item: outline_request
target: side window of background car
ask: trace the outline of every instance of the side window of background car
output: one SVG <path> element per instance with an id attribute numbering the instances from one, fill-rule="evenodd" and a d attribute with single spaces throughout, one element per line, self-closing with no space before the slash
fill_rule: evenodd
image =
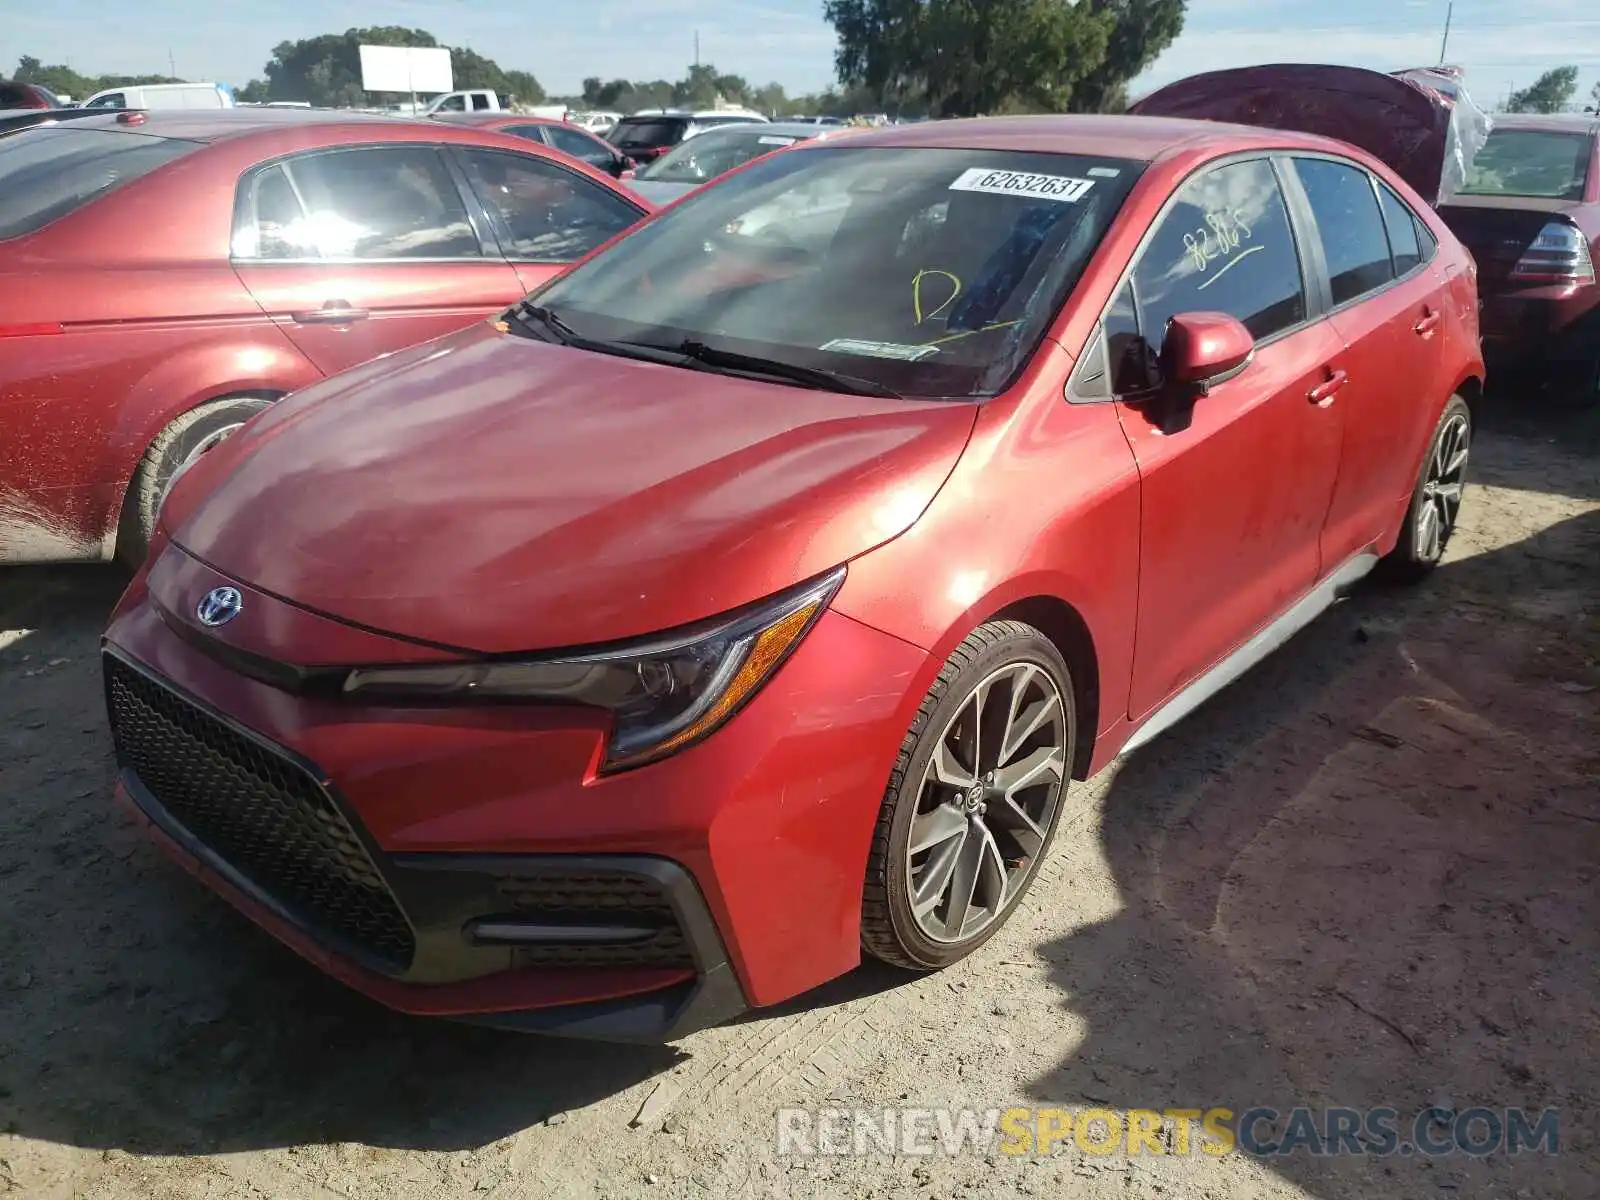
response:
<path id="1" fill-rule="evenodd" d="M 1417 219 L 1408 205 L 1386 185 L 1379 182 L 1380 201 L 1388 234 L 1395 276 L 1404 276 L 1420 265 L 1423 260 L 1417 230 Z"/>
<path id="2" fill-rule="evenodd" d="M 1106 332 L 1118 392 L 1139 389 L 1142 371 L 1157 360 L 1169 319 L 1193 310 L 1223 312 L 1238 318 L 1258 341 L 1303 322 L 1307 311 L 1300 262 L 1283 195 L 1270 161 L 1262 159 L 1230 164 L 1204 172 L 1184 185 L 1143 251 L 1131 279 L 1132 292 L 1108 313 Z"/>
<path id="3" fill-rule="evenodd" d="M 470 181 L 487 209 L 511 257 L 525 261 L 570 262 L 637 222 L 643 214 L 597 184 L 551 162 L 510 153 L 481 150 L 457 150 Z"/>
<path id="4" fill-rule="evenodd" d="M 261 173 L 248 185 L 253 191 L 236 224 L 234 257 L 268 259 L 339 259 L 380 260 L 481 258 L 482 251 L 457 188 L 440 154 L 427 147 L 385 147 L 335 151 L 302 156 Z"/>
<path id="5" fill-rule="evenodd" d="M 1328 160 L 1295 159 L 1295 166 L 1313 211 L 1324 250 L 1335 305 L 1346 303 L 1389 282 L 1394 276 L 1388 239 L 1371 177 L 1361 168 Z"/>
<path id="6" fill-rule="evenodd" d="M 575 131 L 559 126 L 549 126 L 548 135 L 552 145 L 560 151 L 592 165 L 603 165 L 609 163 L 611 155 L 593 140 Z"/>
<path id="7" fill-rule="evenodd" d="M 125 93 L 117 92 L 98 97 L 85 106 L 92 108 L 123 109 L 126 105 Z"/>
<path id="8" fill-rule="evenodd" d="M 542 126 L 529 124 L 504 127 L 501 132 L 540 144 L 549 144 Z"/>

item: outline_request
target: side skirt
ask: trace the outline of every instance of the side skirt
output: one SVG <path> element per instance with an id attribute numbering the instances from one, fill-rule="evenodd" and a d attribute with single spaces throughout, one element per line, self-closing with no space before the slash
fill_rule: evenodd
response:
<path id="1" fill-rule="evenodd" d="M 1331 606 L 1374 569 L 1380 559 L 1375 553 L 1363 552 L 1352 557 L 1237 649 L 1224 658 L 1158 709 L 1139 726 L 1122 748 L 1119 758 L 1146 744 L 1179 722 L 1281 647 Z"/>

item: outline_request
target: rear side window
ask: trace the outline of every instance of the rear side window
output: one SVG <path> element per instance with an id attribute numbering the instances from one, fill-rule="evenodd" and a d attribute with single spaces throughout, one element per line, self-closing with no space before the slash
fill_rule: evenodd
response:
<path id="1" fill-rule="evenodd" d="M 430 147 L 397 146 L 321 152 L 299 157 L 259 175 L 242 192 L 236 215 L 235 258 L 392 260 L 479 258 L 483 254 L 460 193 L 441 155 Z"/>
<path id="2" fill-rule="evenodd" d="M 1390 188 L 1380 183 L 1379 190 L 1384 219 L 1387 227 L 1396 276 L 1404 276 L 1421 264 L 1424 258 L 1419 240 L 1417 219 L 1411 209 Z"/>
<path id="3" fill-rule="evenodd" d="M 474 149 L 457 150 L 470 182 L 485 207 L 509 256 L 520 261 L 563 262 L 573 261 L 638 221 L 643 214 L 600 185 L 551 163 L 529 156 Z"/>
<path id="4" fill-rule="evenodd" d="M 1351 301 L 1393 280 L 1395 273 L 1390 257 L 1389 239 L 1370 175 L 1360 168 L 1329 160 L 1295 159 L 1295 167 L 1311 205 L 1324 250 L 1335 306 Z"/>
<path id="5" fill-rule="evenodd" d="M 560 151 L 592 165 L 603 165 L 609 162 L 611 157 L 605 146 L 588 136 L 575 130 L 560 126 L 550 126 L 547 131 L 552 145 Z"/>
<path id="6" fill-rule="evenodd" d="M 112 131 L 52 127 L 26 130 L 0 141 L 0 239 L 12 238 L 37 231 L 140 177 L 202 148 L 202 143 Z"/>

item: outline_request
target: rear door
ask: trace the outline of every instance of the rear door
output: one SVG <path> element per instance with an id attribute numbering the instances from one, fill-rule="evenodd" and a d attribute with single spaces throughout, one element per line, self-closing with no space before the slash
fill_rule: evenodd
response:
<path id="1" fill-rule="evenodd" d="M 553 159 L 505 151 L 456 146 L 449 150 L 479 201 L 500 251 L 512 263 L 521 285 L 520 295 L 535 288 L 605 241 L 634 225 L 646 215 L 646 210 L 614 189 L 565 167 Z"/>
<path id="2" fill-rule="evenodd" d="M 331 374 L 392 351 L 452 332 L 507 307 L 525 293 L 517 274 L 471 207 L 440 146 L 386 144 L 313 151 L 251 169 L 241 180 L 238 191 L 233 252 L 234 267 L 259 304 L 321 371 Z"/>
<path id="3" fill-rule="evenodd" d="M 1182 187 L 1141 251 L 1131 276 L 1104 321 L 1121 421 L 1140 471 L 1142 503 L 1137 641 L 1128 713 L 1136 722 L 1214 665 L 1312 588 L 1321 572 L 1319 540 L 1339 469 L 1341 410 L 1316 400 L 1341 365 L 1339 338 L 1319 315 L 1316 289 L 1308 288 L 1278 170 L 1263 156 L 1203 169 Z M 1146 388 L 1170 317 L 1200 311 L 1222 312 L 1239 318 L 1258 340 L 1254 358 L 1246 369 L 1197 400 L 1186 428 L 1162 430 L 1137 398 Z"/>
<path id="4" fill-rule="evenodd" d="M 1424 258 L 1414 213 L 1396 193 L 1357 164 L 1331 157 L 1299 155 L 1292 160 L 1316 233 L 1311 251 L 1320 254 L 1329 288 L 1330 320 L 1342 344 L 1348 378 L 1334 402 L 1342 411 L 1343 443 L 1338 481 L 1322 536 L 1323 569 L 1328 572 L 1393 532 L 1399 502 L 1412 490 L 1412 448 L 1454 381 L 1442 379 L 1441 335 L 1444 325 L 1444 281 Z"/>

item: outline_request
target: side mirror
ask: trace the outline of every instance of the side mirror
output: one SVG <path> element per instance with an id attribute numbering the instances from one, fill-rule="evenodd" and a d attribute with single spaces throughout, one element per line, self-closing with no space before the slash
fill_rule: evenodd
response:
<path id="1" fill-rule="evenodd" d="M 1161 374 L 1164 385 L 1191 394 L 1206 395 L 1212 387 L 1236 376 L 1248 366 L 1255 348 L 1254 338 L 1240 321 L 1229 315 L 1216 312 L 1192 312 L 1171 317 L 1164 335 L 1161 354 Z"/>

